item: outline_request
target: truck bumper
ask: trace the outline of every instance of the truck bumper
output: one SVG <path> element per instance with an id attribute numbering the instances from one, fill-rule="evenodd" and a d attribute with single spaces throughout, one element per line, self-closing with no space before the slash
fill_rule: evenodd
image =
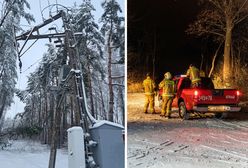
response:
<path id="1" fill-rule="evenodd" d="M 193 106 L 193 110 L 195 111 L 202 112 L 237 112 L 241 110 L 241 107 L 237 106 L 221 105 L 211 105 L 207 106 Z"/>

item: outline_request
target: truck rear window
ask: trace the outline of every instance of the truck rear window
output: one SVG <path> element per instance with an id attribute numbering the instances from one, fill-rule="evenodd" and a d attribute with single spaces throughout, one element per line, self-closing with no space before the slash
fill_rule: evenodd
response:
<path id="1" fill-rule="evenodd" d="M 202 77 L 201 80 L 201 84 L 200 88 L 207 89 L 214 89 L 214 86 L 211 79 L 206 77 Z M 184 78 L 180 87 L 180 89 L 187 89 L 191 88 L 191 82 L 189 78 Z"/>
<path id="2" fill-rule="evenodd" d="M 179 90 L 184 89 L 192 88 L 191 87 L 191 82 L 189 78 L 184 78 L 181 85 Z"/>
<path id="3" fill-rule="evenodd" d="M 201 78 L 202 82 L 201 80 L 201 88 L 208 89 L 214 89 L 214 85 L 211 79 L 212 78 L 203 77 L 205 78 Z"/>

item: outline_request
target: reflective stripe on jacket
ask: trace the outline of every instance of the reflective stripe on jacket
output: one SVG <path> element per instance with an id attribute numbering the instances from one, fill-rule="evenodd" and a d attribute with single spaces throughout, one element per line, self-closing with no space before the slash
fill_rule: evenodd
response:
<path id="1" fill-rule="evenodd" d="M 146 92 L 145 91 L 145 95 L 154 95 L 156 93 L 152 92 L 154 93 Z"/>

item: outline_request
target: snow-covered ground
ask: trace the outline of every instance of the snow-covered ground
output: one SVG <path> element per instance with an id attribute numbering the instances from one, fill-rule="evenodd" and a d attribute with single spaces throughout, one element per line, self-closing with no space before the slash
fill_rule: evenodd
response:
<path id="1" fill-rule="evenodd" d="M 46 145 L 41 145 L 40 143 L 32 141 L 26 140 L 20 140 L 16 141 L 13 141 L 11 146 L 9 146 L 3 150 L 0 150 L 0 167 L 3 168 L 44 168 L 48 167 L 49 158 L 50 152 L 49 147 Z M 60 149 L 57 151 L 56 168 L 68 168 L 68 163 L 67 150 L 65 149 Z"/>
<path id="2" fill-rule="evenodd" d="M 212 117 L 214 115 L 192 116 L 193 119 L 186 121 L 180 120 L 176 112 L 172 114 L 173 119 L 167 120 L 159 116 L 159 108 L 155 108 L 158 114 L 143 114 L 143 110 L 144 98 L 143 94 L 128 94 L 128 125 L 127 160 L 129 168 L 201 168 L 248 168 L 248 113 L 245 112 L 229 115 L 228 119 L 224 120 L 219 120 Z"/>

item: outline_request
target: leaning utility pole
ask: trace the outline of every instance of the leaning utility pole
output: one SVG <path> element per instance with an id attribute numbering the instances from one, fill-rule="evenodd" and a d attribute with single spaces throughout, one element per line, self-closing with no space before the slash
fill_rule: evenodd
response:
<path id="1" fill-rule="evenodd" d="M 93 157 L 93 153 L 90 147 L 91 147 L 90 143 L 91 139 L 89 131 L 89 121 L 93 124 L 96 122 L 89 112 L 87 107 L 86 96 L 82 74 L 81 65 L 77 48 L 78 43 L 74 37 L 83 33 L 74 33 L 71 26 L 70 21 L 67 15 L 64 11 L 60 11 L 59 13 L 49 19 L 44 21 L 43 23 L 32 28 L 32 30 L 26 32 L 21 35 L 16 37 L 16 41 L 21 40 L 25 40 L 24 44 L 18 52 L 19 58 L 28 50 L 22 52 L 25 46 L 29 40 L 36 40 L 28 49 L 32 47 L 32 46 L 38 39 L 47 38 L 51 39 L 56 38 L 64 38 L 64 59 L 69 61 L 69 65 L 66 64 L 66 61 L 63 61 L 61 67 L 65 66 L 65 65 L 70 67 L 70 71 L 63 80 L 62 78 L 59 86 L 57 86 L 56 106 L 55 115 L 54 126 L 52 130 L 51 148 L 50 155 L 49 164 L 48 168 L 55 168 L 57 146 L 58 142 L 58 134 L 60 126 L 61 118 L 61 105 L 65 97 L 68 88 L 68 84 L 72 86 L 76 99 L 76 103 L 77 107 L 76 112 L 76 124 L 81 126 L 84 130 L 85 148 L 85 155 L 86 165 L 90 168 L 96 167 Z M 51 23 L 59 18 L 63 18 L 62 19 L 65 32 L 63 33 L 43 34 L 42 36 L 39 32 L 39 29 Z M 37 34 L 33 34 L 35 31 Z"/>
<path id="2" fill-rule="evenodd" d="M 82 68 L 81 61 L 79 57 L 79 53 L 77 47 L 79 43 L 76 41 L 75 36 L 75 32 L 74 34 L 71 26 L 70 21 L 67 17 L 65 12 L 64 14 L 63 12 L 62 17 L 63 23 L 65 31 L 65 49 L 68 53 L 69 57 L 69 63 L 73 70 L 75 75 L 73 77 L 74 84 L 77 101 L 81 127 L 83 128 L 85 136 L 85 144 L 86 142 L 85 151 L 85 155 L 86 163 L 89 167 L 93 167 L 92 168 L 96 166 L 96 164 L 93 158 L 93 153 L 90 144 L 91 136 L 90 138 L 89 126 L 87 118 L 87 116 L 93 125 L 96 122 L 94 118 L 89 114 L 87 105 L 86 94 L 84 88 L 84 84 L 82 74 Z"/>

